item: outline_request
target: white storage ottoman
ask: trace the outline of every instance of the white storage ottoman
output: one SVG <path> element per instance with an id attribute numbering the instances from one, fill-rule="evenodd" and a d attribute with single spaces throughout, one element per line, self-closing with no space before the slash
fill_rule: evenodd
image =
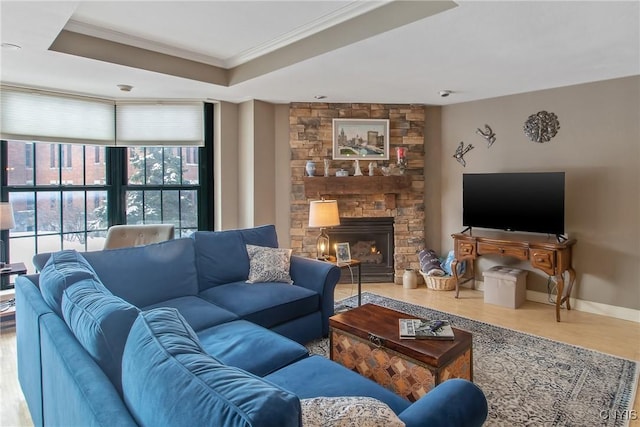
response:
<path id="1" fill-rule="evenodd" d="M 511 308 L 517 308 L 524 303 L 526 296 L 526 277 L 528 272 L 524 270 L 502 266 L 495 266 L 483 273 L 484 281 L 484 302 L 503 306 Z"/>

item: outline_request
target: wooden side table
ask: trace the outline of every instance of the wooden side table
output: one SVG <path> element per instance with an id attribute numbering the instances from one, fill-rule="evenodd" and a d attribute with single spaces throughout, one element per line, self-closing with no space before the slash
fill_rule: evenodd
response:
<path id="1" fill-rule="evenodd" d="M 357 267 L 358 275 L 358 306 L 362 305 L 361 304 L 361 261 L 354 259 L 352 259 L 348 262 L 343 262 L 339 263 L 331 261 L 330 262 L 335 265 L 341 269 L 349 268 L 350 269 L 353 267 Z"/>
<path id="2" fill-rule="evenodd" d="M 0 290 L 0 329 L 15 327 L 15 292 L 12 286 L 5 289 Z M 20 262 L 21 263 L 13 263 L 8 265 L 7 269 L 0 271 L 0 275 L 3 284 L 8 280 L 9 276 L 14 275 L 27 274 L 27 269 L 24 263 Z"/>

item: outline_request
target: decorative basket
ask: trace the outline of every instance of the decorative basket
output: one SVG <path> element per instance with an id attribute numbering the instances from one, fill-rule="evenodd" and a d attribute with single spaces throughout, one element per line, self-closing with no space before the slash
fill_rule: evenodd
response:
<path id="1" fill-rule="evenodd" d="M 423 277 L 425 281 L 426 285 L 428 289 L 436 290 L 440 290 L 447 291 L 455 289 L 455 278 L 452 276 L 429 276 L 421 270 L 420 273 Z"/>

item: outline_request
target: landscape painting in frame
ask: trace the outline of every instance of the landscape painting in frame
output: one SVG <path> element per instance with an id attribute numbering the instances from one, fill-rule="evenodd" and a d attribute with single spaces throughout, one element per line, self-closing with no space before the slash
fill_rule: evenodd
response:
<path id="1" fill-rule="evenodd" d="M 389 159 L 389 120 L 385 119 L 333 119 L 333 159 L 338 160 L 353 160 L 358 159 L 385 160 Z"/>

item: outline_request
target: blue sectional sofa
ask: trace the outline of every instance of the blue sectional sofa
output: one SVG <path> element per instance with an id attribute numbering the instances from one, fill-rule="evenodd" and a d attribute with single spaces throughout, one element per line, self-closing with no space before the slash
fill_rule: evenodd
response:
<path id="1" fill-rule="evenodd" d="M 320 397 L 368 396 L 390 408 L 407 426 L 481 426 L 487 415 L 487 403 L 480 389 L 466 380 L 449 380 L 413 404 L 373 382 L 325 358 L 309 355 L 302 343 L 328 334 L 328 319 L 333 313 L 333 292 L 340 270 L 328 263 L 291 256 L 289 273 L 293 284 L 280 282 L 246 283 L 252 263 L 246 245 L 273 248 L 279 246 L 273 225 L 248 229 L 217 232 L 196 232 L 190 237 L 141 247 L 82 253 L 71 251 L 37 255 L 34 260 L 41 273 L 16 278 L 18 376 L 35 426 L 250 426 L 281 427 L 302 425 L 307 400 Z"/>

